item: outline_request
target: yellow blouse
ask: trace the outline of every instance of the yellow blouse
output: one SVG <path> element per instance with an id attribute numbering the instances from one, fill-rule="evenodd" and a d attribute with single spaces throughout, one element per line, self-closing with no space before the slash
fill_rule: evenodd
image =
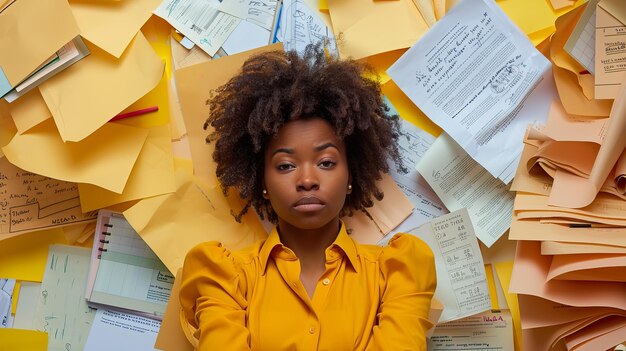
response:
<path id="1" fill-rule="evenodd" d="M 300 264 L 295 254 L 281 243 L 276 229 L 264 240 L 243 251 L 231 252 L 216 242 L 209 242 L 198 245 L 187 254 L 183 268 L 180 296 L 182 326 L 198 350 L 426 350 L 425 332 L 432 326 L 427 318 L 436 283 L 436 275 L 433 255 L 426 243 L 408 234 L 397 234 L 386 247 L 358 244 L 349 237 L 343 225 L 333 245 L 326 249 L 326 270 L 319 280 L 311 300 L 300 280 Z"/>

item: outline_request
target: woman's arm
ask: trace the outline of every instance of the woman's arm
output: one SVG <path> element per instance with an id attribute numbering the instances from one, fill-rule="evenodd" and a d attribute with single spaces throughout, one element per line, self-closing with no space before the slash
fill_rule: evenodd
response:
<path id="1" fill-rule="evenodd" d="M 187 255 L 183 266 L 180 299 L 184 322 L 183 328 L 194 330 L 193 336 L 198 340 L 198 350 L 250 350 L 250 336 L 246 324 L 246 314 L 247 302 L 244 297 L 245 281 L 240 277 L 240 273 L 229 251 L 216 242 L 212 242 L 199 245 L 192 249 Z"/>
<path id="2" fill-rule="evenodd" d="M 436 274 L 433 254 L 428 245 L 416 237 L 406 234 L 394 237 L 390 242 L 388 247 L 384 248 L 379 259 L 381 274 L 381 301 L 378 311 L 376 323 L 373 328 L 366 350 L 426 350 L 426 332 L 432 325 L 428 318 L 431 301 L 436 287 Z"/>

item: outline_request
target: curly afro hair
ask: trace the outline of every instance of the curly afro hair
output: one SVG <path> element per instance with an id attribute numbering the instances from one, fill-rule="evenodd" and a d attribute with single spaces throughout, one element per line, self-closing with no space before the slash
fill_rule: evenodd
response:
<path id="1" fill-rule="evenodd" d="M 236 189 L 246 204 L 240 212 L 233 215 L 239 222 L 251 205 L 261 217 L 276 223 L 277 217 L 270 204 L 262 195 L 264 167 L 264 149 L 268 141 L 286 122 L 309 117 L 319 117 L 328 121 L 345 144 L 349 171 L 352 178 L 353 190 L 347 197 L 341 215 L 350 215 L 356 210 L 364 211 L 373 205 L 372 197 L 381 200 L 384 195 L 375 183 L 382 178 L 381 172 L 389 173 L 389 158 L 394 161 L 398 169 L 405 172 L 397 144 L 400 133 L 399 116 L 389 114 L 389 109 L 383 101 L 378 81 L 366 77 L 365 73 L 374 73 L 371 69 L 351 60 L 341 60 L 327 55 L 321 45 L 307 47 L 305 53 L 275 51 L 256 55 L 245 62 L 240 73 L 215 91 L 207 102 L 210 112 L 204 126 L 205 130 L 210 126 L 214 129 L 207 137 L 207 142 L 216 142 L 213 158 L 217 165 L 216 173 L 225 195 L 231 187 Z"/>

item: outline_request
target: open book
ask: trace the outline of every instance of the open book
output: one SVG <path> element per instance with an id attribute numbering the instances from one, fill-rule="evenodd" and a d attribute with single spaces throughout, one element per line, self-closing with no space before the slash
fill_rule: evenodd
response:
<path id="1" fill-rule="evenodd" d="M 169 272 L 165 266 L 126 220 L 122 214 L 106 210 L 99 210 L 87 286 L 85 294 L 88 304 L 97 307 L 104 305 L 110 308 L 140 312 L 145 315 L 160 319 L 164 312 L 169 298 L 174 280 L 174 276 Z"/>

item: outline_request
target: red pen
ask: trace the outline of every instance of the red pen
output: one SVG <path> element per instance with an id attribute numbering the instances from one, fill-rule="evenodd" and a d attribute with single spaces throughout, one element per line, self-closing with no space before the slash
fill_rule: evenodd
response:
<path id="1" fill-rule="evenodd" d="M 112 118 L 110 121 L 116 121 L 122 119 L 136 116 L 149 113 L 152 112 L 158 111 L 158 106 L 154 106 L 142 109 L 119 114 Z"/>

